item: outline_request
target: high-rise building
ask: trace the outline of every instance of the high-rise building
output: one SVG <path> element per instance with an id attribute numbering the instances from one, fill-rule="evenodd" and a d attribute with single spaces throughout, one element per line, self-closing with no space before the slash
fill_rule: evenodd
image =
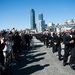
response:
<path id="1" fill-rule="evenodd" d="M 42 25 L 41 27 L 42 21 L 40 20 L 38 20 L 36 24 L 37 24 L 36 27 L 38 32 L 42 32 Z"/>
<path id="2" fill-rule="evenodd" d="M 38 17 L 40 21 L 41 19 L 43 22 L 43 14 L 41 12 Z"/>
<path id="3" fill-rule="evenodd" d="M 31 29 L 36 29 L 35 18 L 35 13 L 34 9 L 31 9 L 30 12 L 30 21 Z"/>
<path id="4" fill-rule="evenodd" d="M 38 33 L 39 32 L 43 32 L 45 29 L 45 20 L 43 20 L 43 14 L 42 13 L 38 15 L 37 28 Z"/>

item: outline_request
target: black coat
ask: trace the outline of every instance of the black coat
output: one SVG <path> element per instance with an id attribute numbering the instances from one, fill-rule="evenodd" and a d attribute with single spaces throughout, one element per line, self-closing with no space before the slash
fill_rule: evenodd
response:
<path id="1" fill-rule="evenodd" d="M 56 42 L 58 46 L 59 44 L 60 46 L 61 40 L 61 36 L 57 36 L 56 33 L 53 37 L 53 43 Z"/>
<path id="2" fill-rule="evenodd" d="M 66 34 L 63 39 L 63 41 L 66 47 L 72 47 L 74 45 L 70 43 L 71 39 L 72 41 L 73 39 L 70 35 Z"/>
<path id="3" fill-rule="evenodd" d="M 24 39 L 25 37 L 25 41 L 27 44 L 30 40 L 30 38 L 28 34 L 25 34 Z"/>
<path id="4" fill-rule="evenodd" d="M 0 43 L 0 62 L 2 65 L 4 65 L 4 55 L 3 55 L 3 50 L 5 46 L 5 44 L 2 44 Z M 1 41 L 0 41 L 1 42 Z"/>

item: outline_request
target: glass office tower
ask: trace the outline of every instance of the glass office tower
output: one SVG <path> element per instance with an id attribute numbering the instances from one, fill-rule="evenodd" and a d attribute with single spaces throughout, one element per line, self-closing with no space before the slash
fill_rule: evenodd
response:
<path id="1" fill-rule="evenodd" d="M 31 29 L 36 29 L 35 18 L 35 13 L 34 9 L 31 9 L 30 12 L 30 21 Z"/>
<path id="2" fill-rule="evenodd" d="M 43 22 L 43 14 L 41 12 L 38 17 L 40 21 L 41 19 Z"/>

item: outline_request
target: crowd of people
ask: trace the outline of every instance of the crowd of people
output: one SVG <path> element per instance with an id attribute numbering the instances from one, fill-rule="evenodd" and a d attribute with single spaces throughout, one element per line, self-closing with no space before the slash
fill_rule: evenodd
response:
<path id="1" fill-rule="evenodd" d="M 21 32 L 17 31 L 13 32 L 11 31 L 7 32 L 3 31 L 5 32 L 0 33 L 0 68 L 1 70 L 0 71 L 3 72 L 4 72 L 6 68 L 10 66 L 11 64 L 14 65 L 11 63 L 15 63 L 15 64 L 19 61 L 19 57 L 20 53 L 24 50 L 29 50 L 30 49 L 30 45 L 32 37 L 32 35 L 28 32 Z"/>
<path id="2" fill-rule="evenodd" d="M 60 61 L 63 60 L 63 66 L 66 66 L 68 64 L 68 60 L 69 60 L 69 64 L 72 69 L 74 70 L 75 68 L 75 31 L 70 29 L 68 29 L 64 32 L 45 32 L 42 34 L 41 34 L 43 39 L 39 38 L 40 40 L 44 42 L 44 44 L 47 48 L 52 47 L 52 51 L 53 53 L 58 52 L 58 58 Z M 62 45 L 64 45 L 64 56 L 61 51 L 62 51 Z M 69 59 L 69 57 L 70 57 L 70 58 Z M 62 60 L 62 58 L 63 58 L 63 59 Z"/>
<path id="3" fill-rule="evenodd" d="M 34 36 L 42 42 L 44 42 L 44 45 L 48 48 L 52 47 L 52 51 L 53 53 L 58 52 L 58 59 L 61 61 L 63 57 L 63 66 L 66 66 L 67 65 L 67 61 L 69 60 L 69 64 L 72 69 L 75 69 L 75 31 L 73 30 L 69 30 L 71 29 L 67 30 L 64 32 L 47 32 L 49 31 L 39 34 L 35 34 L 31 35 L 28 31 L 28 33 L 24 32 L 17 32 L 19 31 L 11 32 L 13 31 L 8 32 L 4 32 L 0 33 L 0 69 L 2 70 L 6 70 L 4 69 L 8 66 L 10 66 L 10 65 L 13 61 L 18 62 L 19 60 L 19 56 L 22 50 L 29 50 L 30 48 L 31 41 L 33 36 Z M 64 46 L 64 55 L 62 55 L 62 46 L 61 44 L 65 45 Z M 71 58 L 68 58 L 69 57 Z"/>

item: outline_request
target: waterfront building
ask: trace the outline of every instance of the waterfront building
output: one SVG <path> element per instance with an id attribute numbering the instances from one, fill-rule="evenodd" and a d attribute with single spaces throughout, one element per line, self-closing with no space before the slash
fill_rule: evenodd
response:
<path id="1" fill-rule="evenodd" d="M 38 16 L 38 19 L 43 21 L 43 14 L 41 12 Z"/>
<path id="2" fill-rule="evenodd" d="M 38 32 L 42 32 L 45 31 L 45 26 L 46 28 L 45 21 L 44 19 L 43 21 L 43 14 L 41 12 L 38 16 L 38 20 L 36 24 L 37 24 L 37 28 L 36 26 Z"/>
<path id="3" fill-rule="evenodd" d="M 30 21 L 31 29 L 36 29 L 35 18 L 35 13 L 34 9 L 31 9 L 30 12 Z"/>

